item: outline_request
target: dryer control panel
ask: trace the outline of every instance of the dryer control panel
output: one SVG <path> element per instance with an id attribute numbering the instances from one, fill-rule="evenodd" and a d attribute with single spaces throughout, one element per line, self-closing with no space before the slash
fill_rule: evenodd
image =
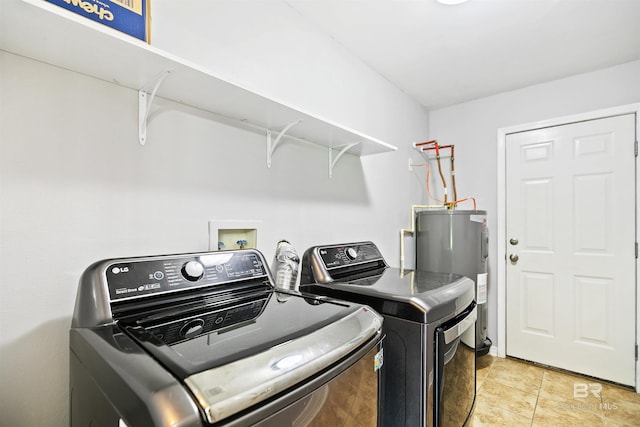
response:
<path id="1" fill-rule="evenodd" d="M 359 273 L 370 275 L 379 273 L 381 269 L 388 267 L 378 248 L 373 242 L 363 242 L 318 246 L 307 249 L 303 256 L 302 262 L 301 285 L 315 282 L 320 283 L 329 283 Z"/>
<path id="2" fill-rule="evenodd" d="M 374 261 L 383 260 L 383 258 L 377 247 L 371 242 L 365 242 L 361 243 L 356 243 L 333 246 L 318 247 L 318 253 L 327 269 L 344 266 Z"/>

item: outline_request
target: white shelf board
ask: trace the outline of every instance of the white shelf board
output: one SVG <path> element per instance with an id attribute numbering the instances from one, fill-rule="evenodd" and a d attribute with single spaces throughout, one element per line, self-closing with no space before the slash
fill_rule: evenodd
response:
<path id="1" fill-rule="evenodd" d="M 395 146 L 269 98 L 220 76 L 209 70 L 151 46 L 141 41 L 42 0 L 0 0 L 0 49 L 6 51 L 137 90 L 154 83 L 161 73 L 171 70 L 171 74 L 165 79 L 158 91 L 158 96 L 214 113 L 221 116 L 265 129 L 279 130 L 294 121 L 303 120 L 286 133 L 290 136 L 331 148 L 362 141 L 347 152 L 360 156 L 397 150 Z"/>

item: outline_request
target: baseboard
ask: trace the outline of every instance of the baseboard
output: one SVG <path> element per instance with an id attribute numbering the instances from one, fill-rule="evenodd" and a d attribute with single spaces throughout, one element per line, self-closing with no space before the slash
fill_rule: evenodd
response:
<path id="1" fill-rule="evenodd" d="M 489 354 L 494 357 L 496 357 L 498 356 L 498 352 L 497 347 L 498 346 L 492 345 L 489 350 Z"/>

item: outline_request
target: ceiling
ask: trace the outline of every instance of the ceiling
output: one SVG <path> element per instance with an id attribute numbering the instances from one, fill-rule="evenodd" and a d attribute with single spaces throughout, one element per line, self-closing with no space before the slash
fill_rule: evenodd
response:
<path id="1" fill-rule="evenodd" d="M 612 66 L 640 59 L 640 0 L 470 0 L 466 3 L 450 6 L 440 4 L 435 0 L 285 0 L 288 4 L 321 30 L 332 37 L 354 55 L 428 109 L 434 109 L 577 74 Z"/>

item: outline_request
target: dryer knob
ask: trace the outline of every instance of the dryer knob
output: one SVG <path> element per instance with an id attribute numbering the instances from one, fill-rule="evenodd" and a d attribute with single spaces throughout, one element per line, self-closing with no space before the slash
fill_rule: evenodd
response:
<path id="1" fill-rule="evenodd" d="M 190 281 L 197 281 L 203 276 L 204 272 L 204 266 L 200 263 L 196 261 L 190 261 L 183 265 L 182 273 L 185 278 Z"/>
<path id="2" fill-rule="evenodd" d="M 355 248 L 351 247 L 350 247 L 346 249 L 346 253 L 347 257 L 351 260 L 355 260 L 357 257 L 357 252 Z"/>

